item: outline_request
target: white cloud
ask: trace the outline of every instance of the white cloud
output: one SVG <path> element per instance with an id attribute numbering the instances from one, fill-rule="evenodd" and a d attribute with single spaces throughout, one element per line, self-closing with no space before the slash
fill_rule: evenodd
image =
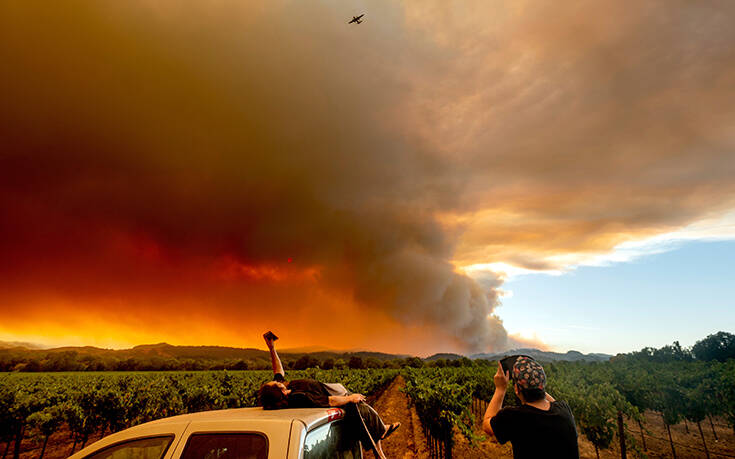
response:
<path id="1" fill-rule="evenodd" d="M 581 266 L 608 266 L 613 264 L 631 262 L 642 257 L 663 253 L 676 249 L 686 242 L 697 241 L 712 241 L 735 240 L 735 211 L 731 211 L 723 216 L 704 219 L 672 232 L 664 233 L 648 238 L 623 242 L 609 252 L 593 253 L 572 253 L 546 257 L 542 261 L 557 268 L 551 269 L 529 269 L 502 262 L 473 264 L 462 268 L 469 276 L 478 279 L 500 276 L 503 280 L 507 281 L 520 276 L 532 274 L 561 275 L 568 273 Z"/>

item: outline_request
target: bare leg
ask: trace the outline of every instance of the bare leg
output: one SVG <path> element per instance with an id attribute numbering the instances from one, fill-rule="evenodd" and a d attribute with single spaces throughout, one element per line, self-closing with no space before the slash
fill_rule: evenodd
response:
<path id="1" fill-rule="evenodd" d="M 381 441 L 380 440 L 375 443 L 376 447 L 373 451 L 374 455 L 377 459 L 386 459 L 384 453 L 382 449 Z"/>

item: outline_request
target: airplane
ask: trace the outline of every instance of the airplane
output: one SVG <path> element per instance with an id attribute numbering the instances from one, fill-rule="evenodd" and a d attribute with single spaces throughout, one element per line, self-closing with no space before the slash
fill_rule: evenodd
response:
<path id="1" fill-rule="evenodd" d="M 363 14 L 362 14 L 358 16 L 353 16 L 352 20 L 347 23 L 350 24 L 355 23 L 357 24 L 361 24 L 362 22 L 360 19 L 365 15 Z"/>

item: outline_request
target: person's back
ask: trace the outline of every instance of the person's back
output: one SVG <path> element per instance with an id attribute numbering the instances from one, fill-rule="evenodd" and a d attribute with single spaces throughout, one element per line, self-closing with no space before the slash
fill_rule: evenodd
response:
<path id="1" fill-rule="evenodd" d="M 571 410 L 566 402 L 556 400 L 545 392 L 546 378 L 542 366 L 529 357 L 519 356 L 512 368 L 515 392 L 523 404 L 517 407 L 509 407 L 501 408 L 510 377 L 500 364 L 497 373 L 494 378 L 496 389 L 483 420 L 483 428 L 489 435 L 494 435 L 501 444 L 511 441 L 515 458 L 544 458 L 579 459 L 576 424 Z"/>
<path id="2" fill-rule="evenodd" d="M 512 445 L 515 458 L 578 458 L 577 434 L 574 420 L 571 410 L 565 401 L 553 401 L 547 411 L 525 404 L 518 407 L 506 407 L 502 409 L 490 421 L 495 437 L 501 444 L 510 441 Z"/>

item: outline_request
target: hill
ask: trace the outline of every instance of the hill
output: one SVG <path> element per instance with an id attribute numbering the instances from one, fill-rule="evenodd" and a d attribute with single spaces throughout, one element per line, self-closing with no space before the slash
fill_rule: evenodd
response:
<path id="1" fill-rule="evenodd" d="M 512 350 L 500 353 L 488 353 L 474 354 L 469 357 L 472 359 L 477 359 L 498 360 L 506 356 L 518 354 L 527 355 L 539 361 L 545 362 L 562 361 L 581 361 L 596 362 L 608 361 L 612 356 L 607 354 L 597 353 L 584 354 L 580 352 L 572 350 L 564 353 L 551 352 L 525 348 Z"/>
<path id="2" fill-rule="evenodd" d="M 424 359 L 424 360 L 429 361 L 434 361 L 442 359 L 451 361 L 458 360 L 465 357 L 465 356 L 459 354 L 449 353 L 438 353 Z"/>
<path id="3" fill-rule="evenodd" d="M 6 341 L 0 341 L 0 349 L 24 348 L 27 349 L 41 349 L 42 347 L 38 345 L 31 343 L 26 342 Z"/>
<path id="4" fill-rule="evenodd" d="M 119 371 L 142 370 L 267 369 L 271 366 L 269 352 L 260 349 L 217 346 L 180 346 L 163 343 L 141 345 L 128 349 L 107 349 L 90 346 L 74 347 L 70 346 L 48 349 L 33 348 L 16 344 L 28 343 L 4 343 L 0 348 L 0 371 L 98 371 L 115 370 Z M 297 352 L 297 349 L 278 351 L 284 364 L 288 368 L 298 366 L 297 362 L 301 360 L 300 365 L 314 366 L 328 364 L 346 365 L 351 359 L 358 358 L 352 365 L 363 365 L 382 366 L 384 362 L 405 358 L 408 356 L 377 352 L 321 350 L 316 352 Z"/>
<path id="5" fill-rule="evenodd" d="M 257 369 L 271 369 L 269 352 L 260 349 L 219 346 L 182 346 L 162 343 L 139 345 L 129 349 L 107 349 L 90 346 L 70 346 L 48 349 L 43 349 L 28 343 L 16 343 L 2 342 L 0 346 L 0 371 L 95 371 L 206 370 L 229 369 L 234 370 Z M 289 369 L 300 369 L 318 366 L 324 368 L 351 366 L 352 368 L 415 365 L 407 360 L 422 361 L 417 358 L 405 355 L 366 351 L 343 351 L 312 347 L 279 350 L 284 366 Z M 501 353 L 487 353 L 470 355 L 471 359 L 497 360 L 507 355 L 518 354 L 529 355 L 541 361 L 608 361 L 611 356 L 604 354 L 585 354 L 575 351 L 564 353 L 547 352 L 536 349 L 517 349 Z M 456 353 L 439 353 L 423 359 L 428 366 L 437 361 L 457 361 L 467 357 Z"/>

